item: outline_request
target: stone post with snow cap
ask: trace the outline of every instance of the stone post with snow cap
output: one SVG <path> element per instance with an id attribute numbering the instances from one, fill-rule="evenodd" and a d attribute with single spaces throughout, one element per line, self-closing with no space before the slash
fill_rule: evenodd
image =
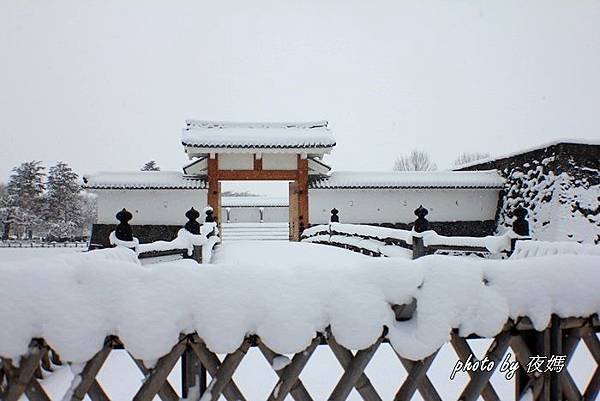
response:
<path id="1" fill-rule="evenodd" d="M 137 251 L 138 246 L 139 242 L 133 235 L 132 228 L 129 223 L 133 216 L 130 212 L 124 208 L 118 212 L 115 216 L 119 222 L 114 231 L 110 233 L 109 240 L 111 245 L 119 246 L 123 246 Z"/>
<path id="2" fill-rule="evenodd" d="M 133 217 L 131 213 L 124 208 L 116 214 L 116 219 L 120 222 L 117 226 L 115 230 L 115 234 L 116 238 L 122 241 L 133 241 L 133 235 L 131 225 L 130 227 L 129 222 Z"/>
<path id="3" fill-rule="evenodd" d="M 192 234 L 196 235 L 200 234 L 200 223 L 197 222 L 197 220 L 200 216 L 200 213 L 192 207 L 192 208 L 185 213 L 185 217 L 189 220 L 184 226 L 185 230 L 186 230 Z M 200 263 L 202 262 L 202 247 L 198 245 L 193 245 L 193 251 L 191 257 L 193 259 Z"/>
<path id="4" fill-rule="evenodd" d="M 335 208 L 334 207 L 331 211 L 331 215 L 330 220 L 331 223 L 338 222 L 339 222 L 339 211 Z"/>
<path id="5" fill-rule="evenodd" d="M 519 240 L 523 240 L 530 239 L 529 237 L 530 235 L 529 224 L 526 218 L 528 214 L 528 210 L 520 205 L 514 209 L 513 214 L 515 218 L 512 225 L 512 232 L 518 236 L 518 238 L 511 238 L 511 254 L 515 250 L 516 242 Z"/>
<path id="6" fill-rule="evenodd" d="M 413 259 L 416 259 L 426 255 L 426 249 L 424 245 L 423 239 L 421 235 L 414 235 L 419 234 L 429 230 L 429 221 L 424 217 L 428 214 L 428 210 L 421 205 L 413 213 L 418 217 L 415 221 L 413 226 L 412 247 L 413 255 Z"/>

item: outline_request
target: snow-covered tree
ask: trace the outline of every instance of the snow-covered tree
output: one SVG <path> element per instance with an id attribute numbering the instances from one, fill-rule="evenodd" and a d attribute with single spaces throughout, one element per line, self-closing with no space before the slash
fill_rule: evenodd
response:
<path id="1" fill-rule="evenodd" d="M 396 159 L 394 165 L 394 171 L 432 171 L 437 169 L 436 165 L 430 158 L 429 154 L 424 151 L 416 149 L 407 154 L 403 154 Z"/>
<path id="2" fill-rule="evenodd" d="M 94 194 L 85 191 L 80 193 L 82 220 L 82 225 L 84 234 L 90 234 L 91 226 L 97 222 L 97 196 Z"/>
<path id="3" fill-rule="evenodd" d="M 6 192 L 2 199 L 1 209 L 3 225 L 3 239 L 7 238 L 12 227 L 20 235 L 19 228 L 25 228 L 31 236 L 31 230 L 42 222 L 41 215 L 43 200 L 42 196 L 45 188 L 44 181 L 44 168 L 39 161 L 31 161 L 20 164 L 20 166 L 13 168 L 13 172 L 6 187 Z"/>
<path id="4" fill-rule="evenodd" d="M 454 160 L 453 165 L 456 167 L 475 161 L 485 159 L 489 157 L 489 153 L 481 152 L 463 152 L 458 155 L 458 157 Z"/>
<path id="5" fill-rule="evenodd" d="M 151 160 L 144 164 L 144 165 L 141 169 L 141 171 L 160 171 L 160 168 L 154 160 Z"/>
<path id="6" fill-rule="evenodd" d="M 57 164 L 49 168 L 47 184 L 47 188 L 45 214 L 48 233 L 57 237 L 67 237 L 72 236 L 81 231 L 81 228 L 83 219 L 82 215 L 81 190 L 78 180 L 78 176 L 65 162 L 58 162 Z"/>

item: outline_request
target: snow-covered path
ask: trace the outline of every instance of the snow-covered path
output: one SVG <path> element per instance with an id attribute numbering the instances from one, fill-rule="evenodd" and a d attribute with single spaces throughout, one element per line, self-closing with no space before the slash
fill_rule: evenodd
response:
<path id="1" fill-rule="evenodd" d="M 297 242 L 275 241 L 235 241 L 222 243 L 215 249 L 212 262 L 216 264 L 230 264 L 245 265 L 258 263 L 266 267 L 289 266 L 291 262 L 295 265 L 314 263 L 318 260 L 334 260 L 339 263 L 356 264 L 371 259 L 371 257 L 343 249 L 326 245 Z"/>

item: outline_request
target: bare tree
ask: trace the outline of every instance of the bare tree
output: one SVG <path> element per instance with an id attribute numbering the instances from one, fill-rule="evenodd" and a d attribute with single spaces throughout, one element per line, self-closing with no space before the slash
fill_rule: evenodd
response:
<path id="1" fill-rule="evenodd" d="M 398 157 L 395 161 L 393 170 L 397 171 L 432 171 L 437 169 L 436 165 L 430 158 L 429 154 L 424 151 L 415 149 L 408 154 L 403 154 Z"/>
<path id="2" fill-rule="evenodd" d="M 453 164 L 455 167 L 463 165 L 471 162 L 488 158 L 490 156 L 489 153 L 481 152 L 461 152 L 458 156 L 454 161 Z"/>

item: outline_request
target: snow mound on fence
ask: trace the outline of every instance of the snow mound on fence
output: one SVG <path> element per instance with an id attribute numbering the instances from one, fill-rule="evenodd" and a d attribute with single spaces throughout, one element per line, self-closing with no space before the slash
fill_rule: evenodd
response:
<path id="1" fill-rule="evenodd" d="M 376 341 L 386 325 L 390 342 L 400 355 L 416 360 L 431 354 L 449 339 L 452 328 L 458 328 L 462 336 L 472 333 L 491 337 L 499 332 L 508 318 L 528 316 L 538 330 L 545 328 L 553 312 L 561 316 L 589 316 L 600 311 L 600 296 L 597 291 L 600 284 L 600 256 L 565 255 L 502 261 L 432 255 L 415 260 L 371 258 L 324 245 L 287 243 L 283 245 L 256 244 L 249 258 L 233 244 L 224 246 L 217 253 L 234 255 L 232 260 L 216 255 L 215 264 L 199 265 L 191 259 L 155 264 L 150 268 L 139 265 L 133 251 L 121 248 L 75 255 L 0 264 L 0 291 L 4 300 L 0 305 L 0 322 L 11 322 L 0 330 L 0 356 L 14 358 L 26 353 L 31 338 L 42 337 L 67 361 L 80 362 L 89 360 L 102 346 L 106 335 L 117 335 L 134 357 L 145 360 L 155 360 L 169 351 L 182 333 L 196 332 L 215 353 L 233 352 L 248 334 L 257 334 L 267 346 L 282 354 L 299 352 L 308 346 L 316 332 L 323 332 L 329 326 L 338 343 L 350 349 L 364 349 Z M 391 305 L 409 304 L 414 297 L 418 307 L 412 320 L 396 322 Z M 343 252 L 353 256 L 339 257 Z"/>

